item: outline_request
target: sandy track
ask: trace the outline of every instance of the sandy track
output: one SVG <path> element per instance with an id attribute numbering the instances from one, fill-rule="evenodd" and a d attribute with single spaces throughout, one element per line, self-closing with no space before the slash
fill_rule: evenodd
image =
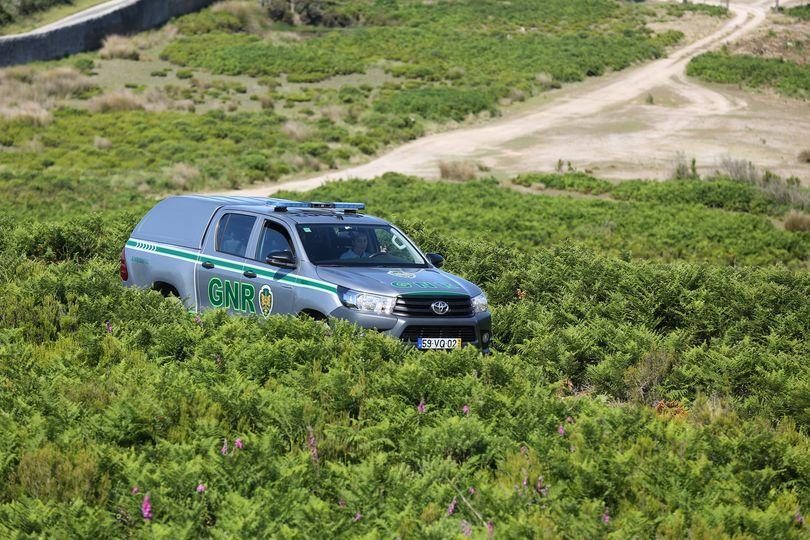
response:
<path id="1" fill-rule="evenodd" d="M 674 156 L 678 151 L 695 158 L 704 172 L 715 169 L 722 156 L 743 157 L 782 174 L 795 174 L 801 178 L 810 177 L 810 168 L 796 163 L 797 145 L 810 139 L 810 118 L 805 105 L 762 95 L 750 95 L 698 84 L 686 78 L 685 69 L 690 59 L 701 53 L 742 37 L 763 23 L 771 2 L 762 0 L 750 3 L 737 2 L 730 5 L 733 16 L 717 31 L 672 53 L 668 57 L 617 73 L 591 80 L 548 96 L 541 96 L 545 103 L 525 105 L 488 125 L 470 127 L 428 136 L 403 145 L 363 165 L 316 176 L 231 192 L 246 195 L 265 195 L 281 190 L 310 190 L 328 181 L 352 178 L 371 179 L 391 170 L 431 178 L 438 176 L 438 161 L 472 160 L 487 165 L 495 175 L 510 175 L 523 172 L 551 170 L 558 160 L 571 161 L 577 168 L 590 170 L 599 176 L 612 178 L 665 177 L 670 173 Z M 665 104 L 645 105 L 647 95 L 666 97 Z"/>

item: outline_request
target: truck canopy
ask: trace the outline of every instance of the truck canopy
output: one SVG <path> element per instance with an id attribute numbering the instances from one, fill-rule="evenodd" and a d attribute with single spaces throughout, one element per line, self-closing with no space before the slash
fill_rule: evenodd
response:
<path id="1" fill-rule="evenodd" d="M 196 249 L 201 249 L 204 236 L 214 213 L 223 206 L 252 206 L 263 205 L 267 199 L 258 197 L 221 197 L 199 196 L 177 196 L 164 199 L 148 212 L 133 231 L 132 237 L 136 239 L 161 243 Z"/>
<path id="2" fill-rule="evenodd" d="M 213 216 L 219 208 L 226 207 L 230 208 L 242 206 L 263 209 L 267 212 L 277 211 L 315 209 L 332 209 L 336 211 L 355 211 L 364 209 L 365 205 L 361 203 L 329 202 L 306 202 L 275 198 L 228 196 L 201 196 L 190 195 L 169 197 L 160 202 L 148 212 L 132 232 L 132 239 L 148 241 L 195 249 L 201 249 L 205 234 Z"/>

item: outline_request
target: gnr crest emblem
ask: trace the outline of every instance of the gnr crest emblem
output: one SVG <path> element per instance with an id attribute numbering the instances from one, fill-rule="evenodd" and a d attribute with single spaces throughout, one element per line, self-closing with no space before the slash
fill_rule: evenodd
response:
<path id="1" fill-rule="evenodd" d="M 259 296 L 259 300 L 261 312 L 265 317 L 269 316 L 272 310 L 273 302 L 273 294 L 271 289 L 269 285 L 263 285 L 260 290 Z"/>

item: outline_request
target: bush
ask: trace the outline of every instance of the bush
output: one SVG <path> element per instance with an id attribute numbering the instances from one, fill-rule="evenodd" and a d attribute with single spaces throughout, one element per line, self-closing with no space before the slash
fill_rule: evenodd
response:
<path id="1" fill-rule="evenodd" d="M 88 108 L 92 111 L 102 113 L 121 111 L 144 110 L 144 99 L 128 90 L 123 91 L 115 91 L 92 98 L 88 104 Z"/>
<path id="2" fill-rule="evenodd" d="M 806 21 L 810 21 L 810 5 L 806 5 L 790 7 L 781 11 L 786 15 L 800 19 Z"/>
<path id="3" fill-rule="evenodd" d="M 733 55 L 720 52 L 718 53 L 706 53 L 692 59 L 687 67 L 687 75 L 713 82 L 737 84 L 749 86 L 754 88 L 763 87 L 771 87 L 788 96 L 805 99 L 810 98 L 810 66 L 772 58 L 763 58 L 747 55 Z"/>
<path id="4" fill-rule="evenodd" d="M 466 181 L 474 179 L 476 177 L 478 170 L 475 164 L 467 161 L 454 161 L 450 162 L 446 161 L 439 161 L 438 165 L 441 179 L 445 179 L 459 181 Z"/>
<path id="5" fill-rule="evenodd" d="M 237 15 L 226 10 L 216 10 L 210 9 L 195 13 L 190 14 L 179 18 L 174 22 L 181 33 L 186 35 L 203 34 L 220 31 L 223 32 L 236 32 L 244 30 L 245 26 L 243 22 Z"/>
<path id="6" fill-rule="evenodd" d="M 580 192 L 590 194 L 600 194 L 608 192 L 613 188 L 613 184 L 608 181 L 594 178 L 584 173 L 575 172 L 566 174 L 526 174 L 515 177 L 512 182 L 516 184 L 528 187 L 536 185 L 546 188 Z"/>
<path id="7" fill-rule="evenodd" d="M 116 58 L 130 60 L 139 60 L 140 56 L 138 45 L 133 38 L 117 35 L 110 35 L 104 39 L 102 47 L 99 53 L 100 57 L 106 59 L 112 59 Z"/>
<path id="8" fill-rule="evenodd" d="M 795 211 L 796 210 L 791 210 L 785 218 L 784 225 L 786 230 L 791 231 L 797 231 L 806 232 L 810 231 L 810 215 Z"/>
<path id="9" fill-rule="evenodd" d="M 439 120 L 447 118 L 462 122 L 469 114 L 475 114 L 486 110 L 495 113 L 491 97 L 479 91 L 468 91 L 449 88 L 423 88 L 421 89 L 407 90 L 379 99 L 374 106 L 375 110 L 383 113 L 404 114 L 417 114 L 426 119 Z"/>

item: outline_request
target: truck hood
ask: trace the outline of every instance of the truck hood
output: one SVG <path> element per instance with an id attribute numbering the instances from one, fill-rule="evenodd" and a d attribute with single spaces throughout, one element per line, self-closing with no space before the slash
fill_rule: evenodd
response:
<path id="1" fill-rule="evenodd" d="M 473 298 L 481 293 L 481 289 L 469 281 L 449 273 L 433 268 L 352 267 L 317 267 L 317 273 L 320 279 L 341 286 L 359 291 L 391 296 L 415 294 L 434 294 L 438 295 L 455 294 L 468 295 Z"/>

